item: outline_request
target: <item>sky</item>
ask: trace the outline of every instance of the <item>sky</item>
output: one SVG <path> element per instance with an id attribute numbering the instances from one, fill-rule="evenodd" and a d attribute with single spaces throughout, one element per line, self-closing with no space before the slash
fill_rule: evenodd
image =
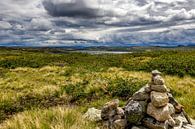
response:
<path id="1" fill-rule="evenodd" d="M 190 45 L 195 45 L 195 0 L 0 0 L 0 46 L 133 46 L 165 46 Z"/>

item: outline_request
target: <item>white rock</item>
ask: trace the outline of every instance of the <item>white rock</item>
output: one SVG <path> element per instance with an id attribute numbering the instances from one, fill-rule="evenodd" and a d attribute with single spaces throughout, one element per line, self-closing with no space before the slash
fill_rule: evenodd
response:
<path id="1" fill-rule="evenodd" d="M 101 119 L 101 110 L 100 110 L 93 108 L 89 108 L 87 112 L 83 115 L 83 117 L 91 121 L 100 121 Z"/>
<path id="2" fill-rule="evenodd" d="M 153 76 L 160 75 L 162 73 L 157 70 L 154 70 L 151 72 Z"/>

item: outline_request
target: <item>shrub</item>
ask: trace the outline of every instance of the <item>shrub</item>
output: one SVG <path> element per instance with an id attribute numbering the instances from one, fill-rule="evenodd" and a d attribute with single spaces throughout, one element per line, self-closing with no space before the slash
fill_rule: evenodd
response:
<path id="1" fill-rule="evenodd" d="M 147 83 L 147 81 L 136 79 L 138 78 L 131 78 L 127 80 L 121 78 L 117 78 L 119 79 L 114 80 L 109 83 L 108 90 L 110 94 L 114 97 L 116 96 L 117 97 L 125 98 L 125 99 L 131 96 L 138 90 Z"/>
<path id="2" fill-rule="evenodd" d="M 66 86 L 63 87 L 64 91 L 69 95 L 71 96 L 71 101 L 75 101 L 86 97 L 89 97 L 85 91 L 85 87 L 87 86 L 88 82 L 89 81 L 85 81 L 85 82 L 74 84 L 70 84 Z"/>

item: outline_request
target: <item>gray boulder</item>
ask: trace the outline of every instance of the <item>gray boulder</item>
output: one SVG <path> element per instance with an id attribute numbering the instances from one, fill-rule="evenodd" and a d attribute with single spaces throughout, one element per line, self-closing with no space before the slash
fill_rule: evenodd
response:
<path id="1" fill-rule="evenodd" d="M 137 101 L 131 100 L 125 107 L 125 115 L 128 122 L 132 124 L 136 124 L 136 125 L 140 124 L 140 123 L 144 116 L 146 112 L 147 103 L 144 101 Z"/>
<path id="2" fill-rule="evenodd" d="M 150 97 L 150 95 L 148 91 L 149 91 L 149 86 L 147 85 L 143 87 L 140 89 L 140 90 L 133 94 L 132 98 L 130 98 L 136 101 L 144 101 L 149 99 Z"/>

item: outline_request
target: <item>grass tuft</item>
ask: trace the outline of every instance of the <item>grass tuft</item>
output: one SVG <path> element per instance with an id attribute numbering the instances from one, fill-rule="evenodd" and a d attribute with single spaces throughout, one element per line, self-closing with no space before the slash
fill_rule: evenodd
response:
<path id="1" fill-rule="evenodd" d="M 26 111 L 15 116 L 9 120 L 5 121 L 0 127 L 2 129 L 94 129 L 95 127 L 95 125 L 83 119 L 82 114 L 80 113 L 75 109 L 70 108 L 66 107 L 54 107 L 56 108 L 45 109 L 47 110 L 42 110 L 36 109 L 32 111 Z"/>

